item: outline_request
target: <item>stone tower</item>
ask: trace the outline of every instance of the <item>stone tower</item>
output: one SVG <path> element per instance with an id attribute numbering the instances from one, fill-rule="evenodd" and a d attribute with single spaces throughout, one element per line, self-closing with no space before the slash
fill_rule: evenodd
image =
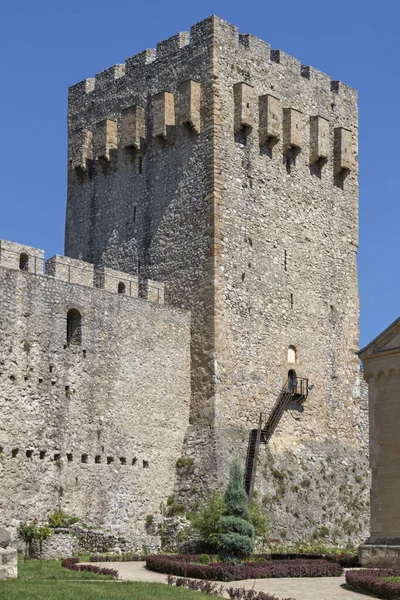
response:
<path id="1" fill-rule="evenodd" d="M 261 451 L 256 487 L 270 504 L 279 532 L 309 532 L 318 537 L 317 523 L 326 523 L 322 536 L 337 540 L 366 535 L 360 528 L 366 509 L 366 408 L 361 398 L 358 360 L 359 312 L 356 260 L 358 242 L 357 91 L 251 36 L 239 33 L 236 27 L 214 16 L 160 43 L 155 50 L 147 50 L 72 87 L 69 96 L 69 164 L 65 254 L 75 258 L 165 283 L 166 303 L 191 310 L 191 416 L 185 443 L 187 455 L 196 458 L 196 471 L 181 483 L 181 492 L 187 495 L 205 481 L 209 486 L 224 478 L 230 454 L 245 455 L 249 429 L 256 427 L 260 411 L 267 416 L 291 370 L 314 386 L 303 408 L 294 406 L 285 413 L 269 446 Z M 352 522 L 343 526 L 344 514 Z"/>

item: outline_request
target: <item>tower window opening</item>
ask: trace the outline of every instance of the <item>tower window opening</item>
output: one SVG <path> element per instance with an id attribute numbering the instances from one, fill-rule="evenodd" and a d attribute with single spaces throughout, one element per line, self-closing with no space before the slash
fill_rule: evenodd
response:
<path id="1" fill-rule="evenodd" d="M 137 208 L 135 205 L 133 208 L 133 221 L 135 224 L 136 220 L 137 212 Z"/>
<path id="2" fill-rule="evenodd" d="M 29 262 L 29 258 L 27 254 L 26 253 L 22 253 L 20 254 L 19 265 L 19 269 L 23 271 L 28 271 Z"/>
<path id="3" fill-rule="evenodd" d="M 290 296 L 290 308 L 293 309 L 294 301 L 293 297 L 293 293 L 291 293 Z"/>
<path id="4" fill-rule="evenodd" d="M 126 290 L 126 288 L 125 283 L 121 282 L 119 282 L 118 287 L 118 293 L 121 294 L 125 294 Z"/>
<path id="5" fill-rule="evenodd" d="M 287 362 L 292 363 L 296 363 L 296 350 L 295 346 L 291 345 L 288 347 Z"/>
<path id="6" fill-rule="evenodd" d="M 141 156 L 139 156 L 138 167 L 139 174 L 142 174 L 143 170 L 143 157 Z"/>
<path id="7" fill-rule="evenodd" d="M 285 248 L 284 253 L 284 269 L 285 271 L 289 270 L 287 268 L 287 251 Z"/>
<path id="8" fill-rule="evenodd" d="M 67 314 L 67 345 L 81 345 L 82 341 L 82 317 L 79 311 L 75 309 L 70 309 Z"/>

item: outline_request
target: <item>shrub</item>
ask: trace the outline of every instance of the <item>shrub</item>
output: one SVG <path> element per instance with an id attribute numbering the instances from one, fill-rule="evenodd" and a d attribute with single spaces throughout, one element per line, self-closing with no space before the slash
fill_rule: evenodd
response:
<path id="1" fill-rule="evenodd" d="M 101 554 L 90 556 L 89 562 L 121 562 L 142 561 L 146 559 L 145 555 L 139 555 L 132 553 L 125 553 L 121 554 L 109 554 L 99 555 Z"/>
<path id="2" fill-rule="evenodd" d="M 199 532 L 201 540 L 212 553 L 218 549 L 218 541 L 219 527 L 218 525 L 219 519 L 224 513 L 226 509 L 223 493 L 219 491 L 213 491 L 203 504 L 199 512 L 193 515 L 192 520 L 192 527 Z"/>
<path id="3" fill-rule="evenodd" d="M 382 579 L 386 577 L 400 577 L 400 569 L 367 569 L 359 571 L 346 571 L 346 581 L 349 586 L 358 592 L 366 594 L 373 595 L 385 600 L 400 600 L 400 584 Z"/>
<path id="4" fill-rule="evenodd" d="M 209 555 L 207 554 L 201 554 L 199 557 L 198 562 L 205 565 L 210 564 L 211 560 Z"/>
<path id="5" fill-rule="evenodd" d="M 248 499 L 244 485 L 244 472 L 241 464 L 237 459 L 231 463 L 229 483 L 225 495 L 226 513 L 220 517 L 218 523 L 220 531 L 218 539 L 218 545 L 219 555 L 226 561 L 233 561 L 250 556 L 254 548 L 254 528 L 249 521 L 250 517 L 248 503 Z"/>
<path id="6" fill-rule="evenodd" d="M 69 569 L 73 571 L 85 571 L 117 578 L 119 572 L 114 569 L 104 568 L 93 565 L 79 564 L 79 558 L 69 558 L 62 561 L 62 567 Z"/>
<path id="7" fill-rule="evenodd" d="M 57 528 L 68 527 L 78 522 L 82 522 L 80 518 L 73 516 L 69 515 L 60 509 L 57 510 L 49 516 L 48 521 L 49 527 L 53 528 Z"/>
<path id="8" fill-rule="evenodd" d="M 315 560 L 311 559 L 256 562 L 247 562 L 240 565 L 218 562 L 205 565 L 190 561 L 196 560 L 200 557 L 164 555 L 151 555 L 146 558 L 146 565 L 150 570 L 182 577 L 187 577 L 199 579 L 206 579 L 212 581 L 230 581 L 246 579 L 254 579 L 272 577 L 315 577 L 340 576 L 343 572 L 342 567 L 337 563 L 324 560 Z"/>
<path id="9" fill-rule="evenodd" d="M 226 591 L 232 600 L 278 600 L 276 597 L 265 593 L 261 591 L 256 591 L 253 589 L 237 588 L 231 587 L 226 589 L 225 587 L 216 585 L 216 584 L 209 581 L 199 581 L 186 578 L 178 578 L 168 575 L 168 585 L 174 585 L 178 587 L 185 587 L 191 590 L 198 591 L 213 596 L 223 596 Z M 294 600 L 290 598 L 285 599 L 286 600 Z"/>
<path id="10" fill-rule="evenodd" d="M 264 545 L 268 542 L 270 530 L 269 525 L 269 516 L 266 507 L 254 496 L 252 500 L 249 504 L 250 517 L 250 521 L 254 528 L 255 536 L 261 538 L 262 544 Z"/>
<path id="11" fill-rule="evenodd" d="M 53 534 L 51 529 L 47 524 L 40 525 L 36 517 L 31 523 L 20 523 L 18 530 L 18 535 L 25 543 L 25 548 L 24 561 L 26 561 L 28 554 L 31 554 L 33 541 L 37 541 L 39 546 L 39 554 L 40 562 L 42 562 L 42 554 L 43 542 L 49 538 Z"/>

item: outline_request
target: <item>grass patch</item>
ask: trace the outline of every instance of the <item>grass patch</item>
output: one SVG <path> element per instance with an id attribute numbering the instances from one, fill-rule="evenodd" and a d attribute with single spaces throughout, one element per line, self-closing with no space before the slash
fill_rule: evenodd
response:
<path id="1" fill-rule="evenodd" d="M 166 600 L 175 598 L 181 600 L 210 600 L 210 596 L 191 591 L 162 584 L 127 582 L 119 582 L 107 576 L 98 575 L 88 572 L 75 572 L 61 567 L 61 561 L 43 561 L 43 568 L 40 567 L 40 561 L 31 559 L 25 564 L 20 559 L 19 564 L 19 576 L 17 580 L 0 581 L 0 600 L 133 600 L 151 600 L 155 599 Z"/>
<path id="2" fill-rule="evenodd" d="M 381 579 L 385 581 L 388 581 L 400 584 L 400 577 L 382 577 Z"/>

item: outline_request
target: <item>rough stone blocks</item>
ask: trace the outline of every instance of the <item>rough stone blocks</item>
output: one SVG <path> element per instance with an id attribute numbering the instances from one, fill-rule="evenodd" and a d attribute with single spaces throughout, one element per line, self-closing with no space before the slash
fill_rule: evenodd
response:
<path id="1" fill-rule="evenodd" d="M 310 119 L 310 164 L 313 164 L 320 159 L 327 159 L 329 156 L 330 139 L 329 130 L 330 125 L 328 120 L 320 116 L 312 116 Z"/>
<path id="2" fill-rule="evenodd" d="M 293 148 L 297 149 L 301 148 L 303 144 L 302 137 L 302 113 L 294 108 L 283 108 L 283 151 L 285 152 Z"/>
<path id="3" fill-rule="evenodd" d="M 279 99 L 269 94 L 267 94 L 259 97 L 259 142 L 261 146 L 271 139 L 276 141 L 282 136 L 282 112 Z"/>
<path id="4" fill-rule="evenodd" d="M 18 574 L 18 554 L 16 549 L 8 548 L 0 548 L 0 580 L 8 579 L 17 578 Z"/>
<path id="5" fill-rule="evenodd" d="M 201 96 L 200 83 L 192 80 L 188 80 L 181 83 L 179 87 L 180 100 L 179 109 L 180 115 L 179 120 L 182 125 L 188 124 L 197 134 L 200 133 L 200 102 Z"/>
<path id="6" fill-rule="evenodd" d="M 254 113 L 255 105 L 254 107 L 255 95 L 253 86 L 243 82 L 239 82 L 233 86 L 234 92 L 234 101 L 235 105 L 234 110 L 234 130 L 237 134 L 243 127 L 252 128 L 254 127 Z"/>
<path id="7" fill-rule="evenodd" d="M 146 137 L 146 133 L 145 110 L 142 106 L 134 105 L 123 110 L 121 114 L 121 145 L 125 148 L 133 148 L 140 151 Z"/>
<path id="8" fill-rule="evenodd" d="M 170 138 L 171 128 L 175 126 L 175 99 L 174 94 L 164 91 L 154 96 L 153 101 L 154 104 L 153 109 L 153 135 L 157 138 L 161 138 L 162 140 L 166 140 Z"/>
<path id="9" fill-rule="evenodd" d="M 367 544 L 359 547 L 358 555 L 361 565 L 366 568 L 400 568 L 400 545 L 369 545 Z"/>
<path id="10" fill-rule="evenodd" d="M 94 139 L 95 156 L 98 160 L 108 162 L 110 161 L 110 152 L 117 149 L 117 122 L 109 119 L 106 119 L 96 124 Z"/>

